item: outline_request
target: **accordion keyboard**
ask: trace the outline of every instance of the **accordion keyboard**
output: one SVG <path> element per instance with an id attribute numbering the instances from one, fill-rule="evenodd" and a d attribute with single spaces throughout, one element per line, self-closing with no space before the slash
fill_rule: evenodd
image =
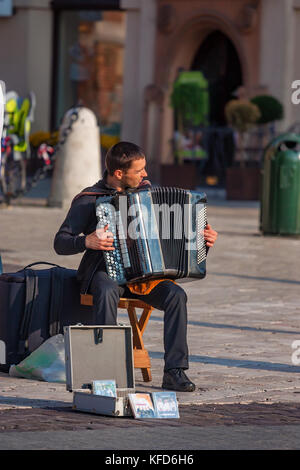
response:
<path id="1" fill-rule="evenodd" d="M 197 262 L 198 266 L 204 259 L 205 261 L 207 251 L 203 233 L 203 231 L 206 225 L 207 219 L 206 211 L 206 207 L 205 205 L 202 209 L 198 210 L 196 217 L 196 230 L 197 236 L 196 240 L 197 248 Z"/>
<path id="2" fill-rule="evenodd" d="M 98 223 L 97 228 L 103 228 L 107 225 L 110 232 L 112 232 L 114 238 L 113 247 L 116 249 L 112 251 L 103 251 L 104 256 L 108 275 L 114 280 L 118 282 L 126 281 L 125 275 L 124 264 L 125 259 L 125 267 L 129 262 L 128 253 L 126 253 L 125 245 L 125 240 L 119 240 L 119 237 L 117 235 L 117 230 L 116 226 L 115 213 L 113 213 L 109 204 L 100 204 L 97 209 Z"/>

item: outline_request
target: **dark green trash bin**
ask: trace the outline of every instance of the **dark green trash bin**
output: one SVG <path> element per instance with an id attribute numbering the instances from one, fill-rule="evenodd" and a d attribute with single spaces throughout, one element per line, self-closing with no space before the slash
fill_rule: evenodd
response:
<path id="1" fill-rule="evenodd" d="M 260 229 L 265 234 L 296 235 L 300 235 L 300 135 L 296 134 L 282 134 L 272 141 L 267 147 L 264 154 L 262 177 L 261 211 L 260 216 Z"/>

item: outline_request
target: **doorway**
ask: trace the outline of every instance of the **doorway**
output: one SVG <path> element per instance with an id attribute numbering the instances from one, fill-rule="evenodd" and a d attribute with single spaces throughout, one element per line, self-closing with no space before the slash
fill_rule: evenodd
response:
<path id="1" fill-rule="evenodd" d="M 243 82 L 242 71 L 240 61 L 236 50 L 230 39 L 220 31 L 214 31 L 209 34 L 202 43 L 195 55 L 191 66 L 191 70 L 198 70 L 202 72 L 209 83 L 210 107 L 209 120 L 211 125 L 226 125 L 224 110 L 226 103 L 233 98 L 232 94 Z"/>
<path id="2" fill-rule="evenodd" d="M 202 184 L 221 187 L 225 186 L 226 168 L 232 165 L 234 159 L 235 145 L 235 139 L 232 129 L 227 126 L 225 115 L 225 107 L 227 102 L 236 98 L 235 92 L 243 83 L 243 77 L 241 65 L 236 49 L 232 42 L 225 34 L 217 29 L 206 36 L 195 55 L 191 65 L 191 70 L 197 71 L 201 71 L 208 82 L 209 98 L 209 123 L 203 130 L 203 140 L 207 154 L 206 163 L 202 165 L 200 178 Z"/>

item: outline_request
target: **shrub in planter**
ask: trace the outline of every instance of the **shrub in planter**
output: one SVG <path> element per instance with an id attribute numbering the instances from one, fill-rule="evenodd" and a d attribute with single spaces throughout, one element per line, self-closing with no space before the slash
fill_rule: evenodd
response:
<path id="1" fill-rule="evenodd" d="M 261 115 L 258 106 L 251 102 L 246 100 L 231 100 L 226 104 L 225 109 L 225 114 L 227 122 L 235 129 L 240 133 L 244 133 L 248 130 L 257 122 Z"/>
<path id="2" fill-rule="evenodd" d="M 177 128 L 174 137 L 174 153 L 175 161 L 181 164 L 184 157 L 195 158 L 205 158 L 206 153 L 199 142 L 197 129 L 208 124 L 209 106 L 208 82 L 200 71 L 182 71 L 174 84 L 170 100 L 170 104 L 174 110 L 177 122 Z"/>
<path id="3" fill-rule="evenodd" d="M 249 100 L 259 108 L 260 113 L 260 117 L 257 121 L 257 124 L 264 124 L 276 121 L 282 119 L 284 114 L 282 105 L 275 97 L 268 95 L 259 95 Z"/>
<path id="4" fill-rule="evenodd" d="M 232 100 L 227 103 L 225 107 L 225 114 L 227 122 L 238 132 L 239 136 L 240 145 L 240 149 L 242 157 L 241 165 L 245 166 L 246 157 L 245 150 L 246 143 L 245 145 L 246 132 L 248 131 L 253 127 L 260 117 L 260 111 L 258 107 L 253 103 L 247 100 L 241 99 L 239 100 Z"/>
<path id="5" fill-rule="evenodd" d="M 176 110 L 179 122 L 179 127 L 182 128 L 190 126 L 197 126 L 204 123 L 207 123 L 208 107 L 208 102 L 207 93 L 202 90 L 198 83 L 183 83 L 177 84 L 175 83 L 171 98 L 171 106 Z"/>

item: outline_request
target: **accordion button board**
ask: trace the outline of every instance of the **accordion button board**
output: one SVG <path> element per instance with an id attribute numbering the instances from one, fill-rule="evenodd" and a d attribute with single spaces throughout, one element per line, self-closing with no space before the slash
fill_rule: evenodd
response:
<path id="1" fill-rule="evenodd" d="M 98 206 L 97 214 L 98 222 L 97 228 L 103 228 L 108 224 L 108 230 L 112 232 L 114 239 L 113 246 L 115 250 L 109 251 L 104 251 L 104 257 L 106 265 L 107 272 L 110 277 L 117 282 L 121 284 L 126 283 L 126 280 L 124 266 L 128 265 L 129 261 L 128 253 L 126 249 L 126 244 L 124 239 L 119 240 L 117 232 L 117 227 L 115 219 L 115 215 L 109 202 L 105 202 Z"/>

